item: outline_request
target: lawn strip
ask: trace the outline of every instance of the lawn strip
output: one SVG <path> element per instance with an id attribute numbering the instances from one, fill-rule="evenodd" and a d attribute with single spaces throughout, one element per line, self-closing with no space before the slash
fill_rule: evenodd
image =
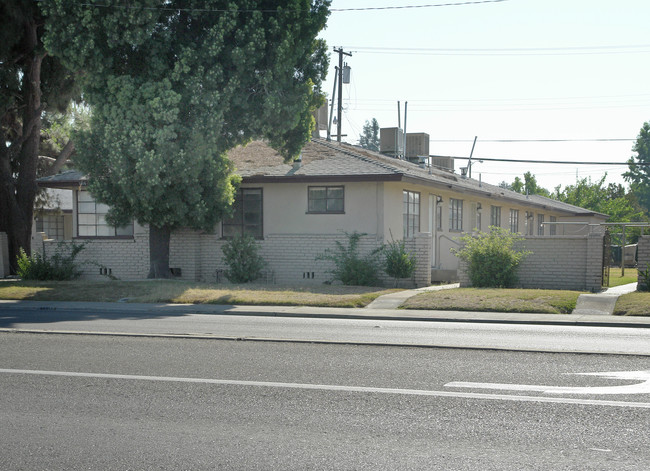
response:
<path id="1" fill-rule="evenodd" d="M 255 284 L 240 285 L 200 283 L 176 280 L 151 280 L 130 282 L 118 281 L 93 282 L 87 281 L 53 282 L 27 282 L 19 281 L 0 283 L 0 299 L 47 301 L 66 301 L 111 302 L 121 301 L 140 303 L 238 304 L 253 305 L 296 305 L 330 307 L 364 307 L 379 296 L 400 290 L 371 287 L 320 285 L 298 287 L 283 285 Z"/>
<path id="2" fill-rule="evenodd" d="M 566 314 L 573 312 L 578 296 L 583 293 L 575 291 L 553 290 L 506 289 L 460 288 L 455 290 L 433 291 L 423 293 L 407 300 L 401 307 L 407 309 L 440 310 L 475 311 Z"/>
<path id="3" fill-rule="evenodd" d="M 634 292 L 623 295 L 618 298 L 614 311 L 614 315 L 629 316 L 650 316 L 650 292 Z"/>

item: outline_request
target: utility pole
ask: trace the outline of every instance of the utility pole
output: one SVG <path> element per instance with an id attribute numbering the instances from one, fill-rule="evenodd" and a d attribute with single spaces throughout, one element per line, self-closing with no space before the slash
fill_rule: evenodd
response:
<path id="1" fill-rule="evenodd" d="M 473 153 L 477 139 L 477 136 L 475 136 L 470 154 L 468 164 L 468 176 L 471 180 L 471 173 L 472 159 Z"/>
<path id="2" fill-rule="evenodd" d="M 338 79 L 339 71 L 338 67 L 335 67 L 335 76 L 333 89 L 331 103 L 330 102 L 329 121 L 327 131 L 327 141 L 331 141 L 331 132 L 332 120 L 333 116 L 334 100 L 336 95 L 337 83 Z"/>
<path id="3" fill-rule="evenodd" d="M 335 47 L 333 51 L 339 54 L 338 77 L 338 88 L 337 125 L 337 141 L 341 143 L 342 131 L 342 102 L 343 66 L 343 55 L 352 57 L 351 53 L 344 52 L 342 48 L 336 49 Z"/>

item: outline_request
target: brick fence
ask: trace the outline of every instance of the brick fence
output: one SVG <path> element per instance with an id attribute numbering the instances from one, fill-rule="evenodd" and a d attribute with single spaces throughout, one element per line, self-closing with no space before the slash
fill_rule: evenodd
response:
<path id="1" fill-rule="evenodd" d="M 270 234 L 260 241 L 260 253 L 267 263 L 265 278 L 266 282 L 288 284 L 320 284 L 330 280 L 331 261 L 317 259 L 327 249 L 334 250 L 337 240 L 347 246 L 347 237 L 343 233 L 326 235 L 300 234 L 285 235 L 281 234 Z M 85 249 L 76 257 L 84 279 L 98 280 L 113 277 L 123 280 L 145 279 L 149 271 L 149 256 L 148 233 L 137 233 L 133 239 L 99 239 L 85 242 Z M 208 282 L 223 281 L 224 262 L 222 248 L 226 242 L 215 234 L 186 230 L 173 232 L 170 242 L 170 268 L 176 269 L 182 279 Z M 415 238 L 406 241 L 406 249 L 416 255 L 417 265 L 413 280 L 401 280 L 404 287 L 417 287 L 428 286 L 431 281 L 430 258 L 431 237 L 430 233 L 418 233 Z M 359 240 L 359 254 L 367 254 L 381 246 L 382 241 L 373 235 L 365 235 Z M 56 241 L 45 241 L 46 254 L 50 255 L 57 250 L 67 250 L 56 246 Z M 381 280 L 388 286 L 394 281 L 382 272 Z"/>
<path id="2" fill-rule="evenodd" d="M 586 236 L 567 236 L 527 237 L 520 243 L 519 247 L 531 252 L 522 262 L 518 270 L 518 287 L 537 289 L 558 289 L 588 291 L 599 291 L 602 287 L 602 267 L 603 233 L 593 233 Z M 472 286 L 466 272 L 466 264 L 461 261 L 459 269 L 459 274 L 461 286 Z"/>
<path id="3" fill-rule="evenodd" d="M 643 235 L 638 239 L 637 254 L 637 264 L 639 271 L 644 270 L 650 267 L 650 235 Z M 640 274 L 638 276 L 638 281 L 641 282 L 643 281 Z"/>

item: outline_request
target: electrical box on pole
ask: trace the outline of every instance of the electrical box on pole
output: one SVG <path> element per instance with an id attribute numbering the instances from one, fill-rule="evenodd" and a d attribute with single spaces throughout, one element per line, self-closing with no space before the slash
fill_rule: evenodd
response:
<path id="1" fill-rule="evenodd" d="M 343 55 L 350 56 L 353 54 L 344 52 L 342 48 L 336 49 L 335 47 L 334 52 L 339 53 L 339 63 L 338 68 L 339 72 L 338 77 L 338 95 L 337 118 L 337 141 L 341 143 L 342 131 L 342 90 L 344 70 L 343 63 Z M 350 68 L 346 65 L 348 77 L 348 84 L 349 82 L 349 76 Z"/>

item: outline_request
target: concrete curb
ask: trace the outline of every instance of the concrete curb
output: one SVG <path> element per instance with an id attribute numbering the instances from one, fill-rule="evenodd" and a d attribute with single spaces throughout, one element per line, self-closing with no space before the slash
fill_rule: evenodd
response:
<path id="1" fill-rule="evenodd" d="M 90 309 L 107 313 L 128 313 L 134 316 L 161 315 L 175 316 L 193 314 L 239 316 L 258 316 L 310 318 L 353 319 L 400 321 L 449 322 L 537 325 L 650 328 L 650 317 L 623 317 L 583 314 L 538 314 L 487 312 L 409 310 L 393 309 L 343 308 L 333 308 L 278 306 L 250 306 L 183 304 L 100 303 L 74 302 L 5 301 L 0 301 L 0 312 L 6 308 L 44 312 L 62 310 L 81 311 Z"/>

